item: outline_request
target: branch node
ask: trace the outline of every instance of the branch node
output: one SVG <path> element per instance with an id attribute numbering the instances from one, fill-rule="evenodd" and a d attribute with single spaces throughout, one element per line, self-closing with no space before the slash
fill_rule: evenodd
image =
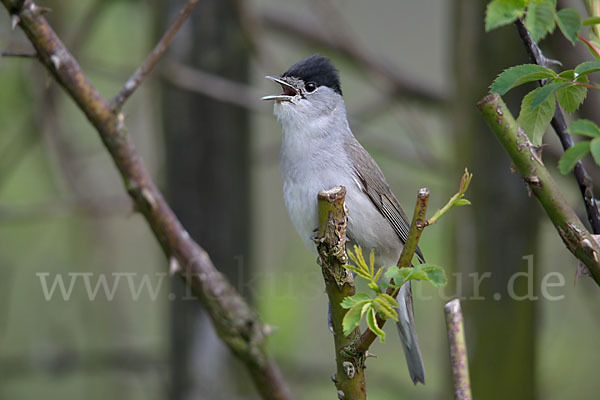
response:
<path id="1" fill-rule="evenodd" d="M 178 261 L 176 257 L 172 256 L 169 259 L 169 275 L 172 277 L 181 272 L 182 270 L 181 266 Z"/>
<path id="2" fill-rule="evenodd" d="M 19 15 L 15 14 L 14 13 L 11 17 L 11 30 L 14 31 L 16 31 L 15 30 L 21 19 L 20 19 Z"/>
<path id="3" fill-rule="evenodd" d="M 345 394 L 342 390 L 338 390 L 337 393 L 338 399 L 341 400 L 345 399 Z"/>
<path id="4" fill-rule="evenodd" d="M 354 365 L 352 362 L 348 361 L 344 361 L 342 365 L 344 369 L 344 373 L 345 372 L 348 379 L 353 379 L 355 375 L 356 370 Z"/>
<path id="5" fill-rule="evenodd" d="M 61 63 L 60 56 L 59 58 L 58 54 L 55 54 L 51 55 L 50 59 L 54 67 L 57 71 L 60 69 Z"/>

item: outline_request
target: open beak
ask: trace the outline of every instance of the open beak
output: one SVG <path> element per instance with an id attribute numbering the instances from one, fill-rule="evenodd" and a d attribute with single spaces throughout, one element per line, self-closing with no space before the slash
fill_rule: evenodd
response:
<path id="1" fill-rule="evenodd" d="M 264 100 L 290 101 L 291 101 L 293 97 L 297 95 L 296 89 L 289 83 L 282 79 L 278 77 L 270 76 L 265 76 L 266 79 L 269 79 L 281 85 L 282 89 L 283 89 L 283 93 L 278 95 L 271 95 L 265 96 L 260 99 Z"/>

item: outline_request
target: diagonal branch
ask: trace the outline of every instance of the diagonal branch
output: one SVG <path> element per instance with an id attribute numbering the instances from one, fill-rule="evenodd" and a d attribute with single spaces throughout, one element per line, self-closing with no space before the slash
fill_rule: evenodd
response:
<path id="1" fill-rule="evenodd" d="M 600 234 L 600 213 L 597 206 L 597 201 L 594 196 L 592 180 L 580 159 L 574 167 L 574 174 L 583 198 L 589 223 L 590 223 L 593 233 Z M 515 24 L 529 56 L 532 62 L 541 66 L 548 67 L 549 61 L 543 54 L 541 50 L 531 37 L 523 22 L 517 18 Z M 566 132 L 567 126 L 560 106 L 557 102 L 555 113 L 553 118 L 551 124 L 559 139 L 564 150 L 573 146 L 573 142 L 570 134 Z"/>
<path id="2" fill-rule="evenodd" d="M 180 12 L 176 19 L 167 30 L 143 63 L 126 82 L 124 86 L 120 91 L 113 99 L 111 103 L 115 110 L 120 110 L 127 100 L 140 85 L 143 79 L 148 75 L 164 53 L 168 48 L 174 37 L 193 10 L 199 0 L 188 0 L 187 4 Z"/>
<path id="3" fill-rule="evenodd" d="M 500 96 L 496 94 L 490 94 L 482 99 L 477 106 L 485 120 L 512 160 L 517 171 L 521 174 L 529 189 L 538 199 L 548 215 L 566 246 L 577 258 L 587 266 L 595 281 L 600 285 L 600 245 L 592 236 L 565 199 L 540 158 L 538 153 L 526 135 L 517 123 Z"/>
<path id="4" fill-rule="evenodd" d="M 138 211 L 143 215 L 170 261 L 171 271 L 180 275 L 205 307 L 220 338 L 246 366 L 258 390 L 264 399 L 283 400 L 292 398 L 277 366 L 267 351 L 266 346 L 268 327 L 262 324 L 255 312 L 213 264 L 208 254 L 191 238 L 165 201 L 161 193 L 155 185 L 127 132 L 122 114 L 116 112 L 108 101 L 91 84 L 76 61 L 38 10 L 31 0 L 0 0 L 13 17 L 18 16 L 20 26 L 34 46 L 40 60 L 86 116 L 97 131 L 120 173 L 126 188 Z"/>
<path id="5" fill-rule="evenodd" d="M 421 234 L 427 225 L 426 220 L 426 213 L 430 194 L 428 188 L 421 188 L 418 193 L 417 199 L 409 232 L 406 242 L 403 247 L 399 260 L 397 264 L 399 268 L 410 267 L 413 256 L 417 248 Z M 360 354 L 366 352 L 377 337 L 374 332 L 367 328 L 353 344 L 354 351 Z M 387 293 L 396 299 L 400 289 L 388 288 Z M 378 314 L 377 319 L 378 326 L 381 327 L 385 324 L 386 319 L 380 318 Z"/>

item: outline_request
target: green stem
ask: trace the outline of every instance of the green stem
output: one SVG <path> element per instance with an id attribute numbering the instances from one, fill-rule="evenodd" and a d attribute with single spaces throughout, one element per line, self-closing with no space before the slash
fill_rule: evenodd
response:
<path id="1" fill-rule="evenodd" d="M 531 143 L 527 136 L 517 123 L 500 96 L 496 94 L 490 94 L 480 101 L 477 106 L 490 127 L 511 158 L 517 170 L 521 175 L 531 191 L 538 199 L 553 223 L 560 236 L 569 250 L 588 267 L 596 283 L 600 285 L 600 246 L 587 230 L 565 199 L 543 163 L 536 149 Z"/>
<path id="2" fill-rule="evenodd" d="M 418 193 L 415 209 L 409 232 L 397 265 L 399 268 L 406 267 L 410 267 L 412 259 L 417 248 L 422 231 L 427 226 L 425 218 L 429 199 L 429 190 L 426 188 L 421 188 Z M 376 334 L 367 328 L 351 347 L 353 352 L 360 354 L 364 354 L 377 337 Z M 387 288 L 389 289 L 385 292 L 395 298 L 398 295 L 399 289 Z M 377 324 L 380 328 L 385 324 L 386 320 L 377 315 Z"/>
<path id="3" fill-rule="evenodd" d="M 453 373 L 453 378 L 455 389 L 455 399 L 460 400 L 468 400 L 472 399 L 470 383 L 466 342 L 465 337 L 463 317 L 459 299 L 454 299 L 446 304 L 444 308 L 446 319 L 449 347 Z"/>
<path id="4" fill-rule="evenodd" d="M 355 294 L 354 278 L 344 267 L 347 261 L 346 250 L 346 231 L 347 217 L 344 205 L 346 190 L 343 186 L 318 193 L 319 227 L 316 243 L 320 259 L 329 302 L 334 340 L 337 371 L 334 380 L 338 393 L 338 398 L 351 399 L 366 399 L 366 391 L 364 375 L 364 355 L 349 354 L 344 350 L 360 333 L 357 327 L 347 338 L 343 332 L 343 318 L 348 310 L 341 307 L 341 303 L 344 298 Z"/>

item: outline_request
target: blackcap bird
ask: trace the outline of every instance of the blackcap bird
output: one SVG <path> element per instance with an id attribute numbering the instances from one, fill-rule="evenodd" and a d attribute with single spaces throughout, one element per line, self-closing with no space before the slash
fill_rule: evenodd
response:
<path id="1" fill-rule="evenodd" d="M 409 221 L 375 161 L 355 138 L 348 124 L 338 71 L 327 58 L 315 54 L 296 63 L 279 77 L 266 76 L 282 86 L 282 94 L 266 96 L 261 99 L 274 101 L 274 113 L 282 126 L 282 140 L 279 163 L 283 184 L 284 201 L 293 224 L 308 248 L 316 253 L 316 248 L 312 239 L 318 226 L 317 195 L 319 191 L 342 185 L 347 189 L 346 204 L 348 208 L 347 234 L 350 244 L 360 245 L 366 253 L 374 251 L 377 266 L 391 266 L 397 263 L 409 230 Z M 398 300 L 399 321 L 397 325 L 411 378 L 414 383 L 425 383 L 425 373 L 414 324 L 411 287 L 409 281 L 401 289 Z M 420 262 L 424 262 L 421 250 L 416 251 Z"/>

